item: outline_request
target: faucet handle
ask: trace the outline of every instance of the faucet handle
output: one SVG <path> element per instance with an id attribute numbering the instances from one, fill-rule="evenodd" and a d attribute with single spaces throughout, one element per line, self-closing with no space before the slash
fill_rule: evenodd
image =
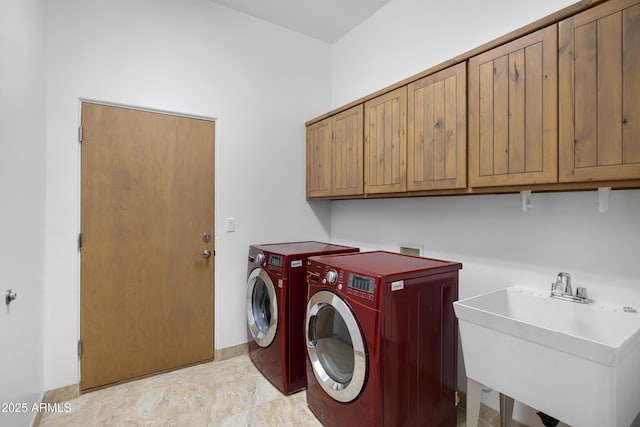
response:
<path id="1" fill-rule="evenodd" d="M 587 289 L 584 287 L 577 287 L 576 290 L 576 297 L 582 299 L 587 299 Z"/>

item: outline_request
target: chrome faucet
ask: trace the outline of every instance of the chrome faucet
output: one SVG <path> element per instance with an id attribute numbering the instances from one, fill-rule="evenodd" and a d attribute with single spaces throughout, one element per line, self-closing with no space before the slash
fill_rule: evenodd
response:
<path id="1" fill-rule="evenodd" d="M 552 286 L 552 291 L 556 291 L 554 292 L 567 295 L 572 295 L 571 281 L 571 277 L 569 273 L 564 272 L 560 272 L 557 276 L 556 282 Z M 564 278 L 564 283 L 563 281 Z"/>
<path id="2" fill-rule="evenodd" d="M 588 304 L 589 300 L 587 296 L 587 290 L 583 287 L 577 287 L 574 295 L 571 285 L 571 277 L 569 273 L 561 272 L 557 274 L 556 283 L 552 283 L 551 292 L 550 296 L 552 297 L 580 303 Z"/>

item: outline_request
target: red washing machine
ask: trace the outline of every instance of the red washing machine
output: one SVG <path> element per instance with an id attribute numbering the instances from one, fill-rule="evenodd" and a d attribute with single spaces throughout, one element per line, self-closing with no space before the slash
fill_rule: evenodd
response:
<path id="1" fill-rule="evenodd" d="M 463 266 L 459 263 L 381 251 L 331 256 L 311 257 L 307 265 L 309 289 L 309 298 L 305 323 L 307 355 L 307 404 L 325 426 L 413 426 L 456 427 L 457 339 L 457 321 L 452 307 L 458 296 L 458 271 Z"/>
<path id="2" fill-rule="evenodd" d="M 359 252 L 358 248 L 311 241 L 257 245 L 250 246 L 248 261 L 247 296 L 247 312 L 248 324 L 252 339 L 249 343 L 249 355 L 255 366 L 284 394 L 289 394 L 303 389 L 306 385 L 305 366 L 304 321 L 307 298 L 306 265 L 308 256 L 354 252 Z"/>

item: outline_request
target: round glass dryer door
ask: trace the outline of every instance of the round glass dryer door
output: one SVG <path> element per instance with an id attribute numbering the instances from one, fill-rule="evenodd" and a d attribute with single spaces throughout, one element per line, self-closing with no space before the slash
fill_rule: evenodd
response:
<path id="1" fill-rule="evenodd" d="M 312 296 L 307 306 L 306 329 L 307 349 L 314 375 L 323 389 L 334 399 L 341 402 L 349 402 L 355 399 L 364 387 L 366 375 L 366 355 L 364 341 L 357 322 L 351 310 L 344 301 L 334 293 L 327 291 L 320 291 Z"/>
<path id="2" fill-rule="evenodd" d="M 248 325 L 254 340 L 260 347 L 266 347 L 271 344 L 276 334 L 278 321 L 278 313 L 277 300 L 274 286 L 272 281 L 266 271 L 261 268 L 258 268 L 252 271 L 248 279 L 247 294 L 247 311 Z"/>

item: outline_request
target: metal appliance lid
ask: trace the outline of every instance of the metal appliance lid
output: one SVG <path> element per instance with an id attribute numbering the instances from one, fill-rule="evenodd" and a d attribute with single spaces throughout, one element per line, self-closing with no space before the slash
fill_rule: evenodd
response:
<path id="1" fill-rule="evenodd" d="M 434 274 L 458 270 L 462 268 L 462 263 L 408 255 L 384 251 L 373 251 L 348 254 L 322 256 L 314 257 L 313 261 L 330 265 L 336 268 L 340 268 L 355 272 L 369 273 L 378 276 L 382 276 L 389 279 L 399 275 Z"/>
<path id="2" fill-rule="evenodd" d="M 295 255 L 310 256 L 322 254 L 341 253 L 347 251 L 356 252 L 360 249 L 353 247 L 333 244 L 315 241 L 303 241 L 299 242 L 281 243 L 252 245 L 254 248 L 273 253 L 283 255 Z"/>

